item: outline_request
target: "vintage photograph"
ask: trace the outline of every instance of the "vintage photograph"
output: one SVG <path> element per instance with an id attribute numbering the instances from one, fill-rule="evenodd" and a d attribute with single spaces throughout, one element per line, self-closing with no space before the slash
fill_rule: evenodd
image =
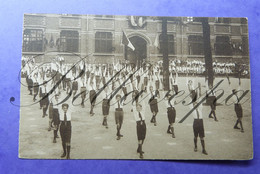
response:
<path id="1" fill-rule="evenodd" d="M 247 18 L 201 17 L 126 16 L 120 15 L 33 14 L 24 14 L 20 79 L 21 84 L 20 103 L 19 158 L 34 159 L 151 159 L 232 160 L 249 160 L 253 158 L 252 117 L 251 110 L 251 91 L 248 36 L 248 23 Z"/>

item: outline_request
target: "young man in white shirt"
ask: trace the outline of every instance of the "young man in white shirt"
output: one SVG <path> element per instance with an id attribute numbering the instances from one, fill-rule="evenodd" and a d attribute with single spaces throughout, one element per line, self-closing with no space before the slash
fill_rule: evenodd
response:
<path id="1" fill-rule="evenodd" d="M 145 117 L 142 111 L 142 105 L 139 103 L 137 103 L 136 106 L 133 107 L 134 117 L 136 122 L 136 126 L 137 134 L 138 144 L 137 153 L 141 154 L 140 155 L 141 160 L 143 157 L 144 152 L 142 150 L 142 146 L 144 142 L 146 135 L 146 128 Z"/>
<path id="2" fill-rule="evenodd" d="M 120 132 L 122 126 L 124 114 L 123 108 L 123 104 L 121 102 L 121 96 L 122 95 L 118 94 L 116 96 L 116 103 L 114 103 L 115 111 L 115 119 L 117 130 L 116 137 L 117 135 L 117 140 L 120 140 L 121 136 L 122 138 L 123 136 Z"/>
<path id="3" fill-rule="evenodd" d="M 232 96 L 234 103 L 234 109 L 236 113 L 237 119 L 235 126 L 234 124 L 234 129 L 240 129 L 241 129 L 242 134 L 244 131 L 242 122 L 243 114 L 243 110 L 238 98 L 237 93 L 235 89 L 233 89 L 232 92 L 233 96 Z M 240 128 L 238 126 L 238 124 L 240 124 Z"/>
<path id="4" fill-rule="evenodd" d="M 202 153 L 206 155 L 208 155 L 208 154 L 205 149 L 205 143 L 204 138 L 205 136 L 204 127 L 202 113 L 202 104 L 201 104 L 192 112 L 194 120 L 193 124 L 194 142 L 194 151 L 197 152 L 197 140 L 198 136 L 200 137 L 202 148 Z M 194 90 L 191 92 L 191 96 L 193 105 L 194 108 L 198 104 L 196 100 L 197 100 L 197 94 L 196 90 Z"/>
<path id="5" fill-rule="evenodd" d="M 157 124 L 156 120 L 156 116 L 159 110 L 158 109 L 158 105 L 157 100 L 159 93 L 159 91 L 157 90 L 153 91 L 153 87 L 151 84 L 149 89 L 150 91 L 150 100 L 149 98 L 150 109 L 153 115 L 151 121 L 149 122 L 154 123 L 154 126 L 158 125 Z"/>
<path id="6" fill-rule="evenodd" d="M 62 105 L 62 110 L 60 114 L 59 113 L 61 123 L 60 126 L 60 132 L 62 143 L 63 151 L 63 155 L 62 153 L 61 158 L 67 157 L 66 158 L 66 159 L 70 159 L 70 152 L 71 132 L 71 112 L 68 110 L 69 106 L 68 104 L 64 103 Z"/>
<path id="7" fill-rule="evenodd" d="M 52 130 L 50 129 L 53 128 L 54 137 L 53 139 L 53 143 L 56 143 L 56 138 L 58 138 L 58 133 L 60 121 L 59 116 L 60 118 L 59 114 L 60 110 L 59 108 L 60 106 L 58 105 L 60 101 L 59 100 L 59 95 L 57 94 L 55 94 L 55 99 L 51 102 L 49 111 L 50 125 L 48 130 Z"/>
<path id="8" fill-rule="evenodd" d="M 172 95 L 168 92 L 167 94 L 165 103 L 167 107 L 167 113 L 169 125 L 167 131 L 168 134 L 172 134 L 172 138 L 175 138 L 174 127 L 175 120 L 176 116 L 176 111 L 174 105 L 175 107 L 175 102 L 174 95 Z"/>

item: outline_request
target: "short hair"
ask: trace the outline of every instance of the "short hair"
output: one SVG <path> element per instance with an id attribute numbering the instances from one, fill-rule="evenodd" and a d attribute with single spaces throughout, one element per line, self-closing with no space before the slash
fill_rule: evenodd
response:
<path id="1" fill-rule="evenodd" d="M 66 103 L 63 103 L 62 106 L 63 109 L 66 105 L 67 108 L 69 108 L 69 105 Z"/>
<path id="2" fill-rule="evenodd" d="M 118 95 L 117 93 L 116 98 L 120 97 L 121 99 L 121 95 L 119 93 Z"/>

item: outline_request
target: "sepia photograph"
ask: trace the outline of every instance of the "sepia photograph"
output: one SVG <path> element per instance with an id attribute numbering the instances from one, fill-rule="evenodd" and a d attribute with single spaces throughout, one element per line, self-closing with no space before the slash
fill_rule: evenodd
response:
<path id="1" fill-rule="evenodd" d="M 155 159 L 172 160 L 249 160 L 253 158 L 253 146 L 251 100 L 250 61 L 248 39 L 248 18 L 212 17 L 188 17 L 101 15 L 53 14 L 24 14 L 20 79 L 21 86 L 20 99 L 20 116 L 19 139 L 19 158 L 32 159 L 136 159 L 151 160 Z"/>

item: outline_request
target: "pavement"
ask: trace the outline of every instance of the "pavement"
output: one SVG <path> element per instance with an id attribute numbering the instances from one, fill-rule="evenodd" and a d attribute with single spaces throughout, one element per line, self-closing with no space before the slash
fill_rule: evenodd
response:
<path id="1" fill-rule="evenodd" d="M 216 114 L 218 119 L 218 123 L 207 117 L 210 112 L 210 106 L 203 106 L 203 112 L 205 135 L 205 142 L 208 155 L 202 154 L 200 142 L 198 138 L 198 151 L 194 153 L 193 136 L 193 119 L 191 115 L 182 123 L 177 123 L 190 111 L 190 107 L 180 102 L 184 97 L 188 95 L 185 77 L 179 77 L 179 90 L 185 90 L 186 94 L 175 100 L 180 103 L 175 106 L 176 110 L 176 122 L 174 125 L 175 134 L 176 138 L 172 138 L 171 135 L 166 133 L 168 125 L 167 110 L 164 102 L 159 102 L 159 112 L 157 116 L 157 127 L 150 123 L 152 115 L 147 100 L 143 103 L 143 112 L 145 113 L 147 128 L 146 138 L 143 145 L 144 159 L 237 159 L 242 160 L 247 159 L 251 159 L 253 155 L 252 123 L 251 108 L 251 94 L 249 93 L 243 98 L 244 104 L 242 105 L 244 116 L 242 120 L 245 132 L 241 134 L 240 130 L 232 129 L 236 121 L 236 116 L 233 104 L 229 106 L 225 105 L 225 100 L 230 93 L 231 89 L 238 87 L 238 79 L 231 78 L 231 87 L 229 87 L 226 78 L 221 84 L 218 89 L 223 89 L 225 93 L 219 101 L 223 103 L 217 106 Z M 131 105 L 126 105 L 124 109 L 124 120 L 121 131 L 123 136 L 120 140 L 116 140 L 116 128 L 113 107 L 110 109 L 110 113 L 108 117 L 108 129 L 101 125 L 103 118 L 101 108 L 101 103 L 94 108 L 95 116 L 89 116 L 90 106 L 87 100 L 85 108 L 76 105 L 76 111 L 72 113 L 71 159 L 140 159 L 136 152 L 137 146 L 136 124 L 133 114 Z M 57 143 L 53 143 L 53 131 L 48 131 L 49 117 L 42 118 L 42 111 L 37 103 L 35 105 L 20 107 L 19 158 L 40 159 L 59 159 L 62 152 L 61 138 L 57 138 Z M 21 105 L 29 105 L 33 103 L 32 97 L 26 87 L 21 84 Z M 250 90 L 250 79 L 242 79 L 241 89 Z M 65 91 L 61 93 L 61 99 L 66 97 Z M 197 78 L 203 84 L 204 78 Z M 219 81 L 223 78 L 216 78 L 215 82 Z M 22 83 L 25 83 L 25 79 L 22 79 Z M 216 93 L 221 94 L 221 90 Z M 202 91 L 206 91 L 204 87 Z"/>

